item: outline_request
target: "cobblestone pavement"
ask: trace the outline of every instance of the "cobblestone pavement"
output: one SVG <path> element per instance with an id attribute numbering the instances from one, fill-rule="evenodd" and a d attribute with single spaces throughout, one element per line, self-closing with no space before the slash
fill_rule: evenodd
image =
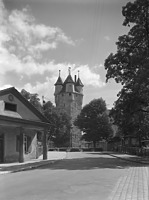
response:
<path id="1" fill-rule="evenodd" d="M 109 155 L 99 152 L 91 152 L 87 153 L 83 152 L 71 152 L 63 155 L 67 158 L 61 161 L 50 164 L 43 165 L 34 170 L 28 170 L 23 172 L 17 173 L 13 173 L 9 175 L 5 175 L 0 177 L 0 200 L 27 200 L 42 200 L 40 199 L 49 200 L 110 200 L 149 200 L 149 165 L 136 162 L 131 162 L 130 159 L 133 156 L 121 154 L 113 154 L 113 156 Z M 52 160 L 59 155 L 57 151 L 56 153 L 53 153 L 53 158 L 51 153 L 48 154 Z M 12 171 L 12 166 L 6 164 L 7 167 L 10 166 Z"/>
<path id="2" fill-rule="evenodd" d="M 149 168 L 147 167 L 134 167 L 126 169 L 128 170 L 125 176 L 120 177 L 115 186 L 113 191 L 108 200 L 149 200 Z"/>

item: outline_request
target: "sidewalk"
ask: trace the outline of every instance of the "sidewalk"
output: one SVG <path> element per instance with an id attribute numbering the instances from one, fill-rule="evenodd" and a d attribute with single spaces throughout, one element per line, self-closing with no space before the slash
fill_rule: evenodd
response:
<path id="1" fill-rule="evenodd" d="M 135 162 L 141 164 L 149 164 L 149 157 L 144 157 L 133 155 L 126 154 L 122 153 L 114 152 L 102 152 L 104 153 L 120 159 L 132 162 Z"/>
<path id="2" fill-rule="evenodd" d="M 149 192 L 148 183 L 149 175 L 149 171 L 148 167 L 142 166 L 138 167 L 132 167 L 125 169 L 127 170 L 125 175 L 121 176 L 116 183 L 108 199 L 109 200 L 148 200 L 149 198 Z"/>
<path id="3" fill-rule="evenodd" d="M 126 174 L 120 177 L 116 183 L 113 185 L 115 185 L 108 199 L 109 200 L 148 200 L 149 198 L 149 166 L 149 158 L 147 158 L 139 156 L 131 155 L 127 154 L 123 154 L 115 152 L 105 152 L 105 154 L 130 162 L 134 162 L 139 164 L 138 167 L 130 167 L 126 169 Z"/>
<path id="4" fill-rule="evenodd" d="M 41 156 L 37 159 L 32 160 L 24 162 L 25 163 L 18 163 L 20 162 L 12 163 L 6 163 L 0 164 L 0 175 L 8 174 L 9 173 L 13 173 L 21 171 L 23 171 L 36 168 L 47 164 L 53 163 L 58 160 L 65 159 L 67 154 L 66 152 L 55 152 L 49 151 L 51 152 L 48 152 L 47 160 L 43 160 L 43 156 Z"/>
<path id="5" fill-rule="evenodd" d="M 32 160 L 24 162 L 25 163 L 18 163 L 20 162 L 12 163 L 8 163 L 0 164 L 0 175 L 11 173 L 20 172 L 18 171 L 23 171 L 36 168 L 41 166 L 55 162 L 57 160 L 65 159 L 67 155 L 67 152 L 63 152 L 51 151 L 49 152 L 48 153 L 48 158 L 47 160 L 43 160 L 42 156 L 41 156 L 37 159 Z M 141 164 L 149 165 L 149 158 L 145 158 L 138 156 L 133 155 L 125 154 L 114 152 L 104 152 L 102 153 L 107 154 L 117 158 L 131 162 L 135 162 Z"/>

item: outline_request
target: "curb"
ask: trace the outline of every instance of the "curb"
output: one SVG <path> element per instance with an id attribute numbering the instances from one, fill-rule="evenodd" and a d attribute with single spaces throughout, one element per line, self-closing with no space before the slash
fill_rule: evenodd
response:
<path id="1" fill-rule="evenodd" d="M 50 161 L 45 162 L 47 161 L 43 162 L 45 163 L 39 163 L 41 164 L 31 166 L 25 167 L 18 169 L 10 171 L 10 173 L 16 173 L 17 172 L 30 170 L 35 169 L 42 166 L 50 164 L 53 164 L 54 163 L 54 159 L 52 162 L 52 160 Z M 55 162 L 57 161 L 59 160 L 55 160 Z"/>
<path id="2" fill-rule="evenodd" d="M 103 154 L 111 155 L 111 156 L 119 159 L 124 160 L 131 162 L 133 162 L 141 164 L 148 164 L 149 166 L 149 160 L 148 162 L 144 161 L 135 160 L 124 158 L 114 155 L 110 153 L 105 153 Z"/>
<path id="3" fill-rule="evenodd" d="M 35 169 L 42 166 L 49 164 L 53 164 L 55 162 L 59 160 L 52 160 L 54 161 L 49 161 L 42 163 L 41 163 L 37 165 L 33 165 L 25 167 L 21 167 L 21 168 L 8 171 L 0 171 L 0 175 L 10 174 L 11 173 L 15 173 L 19 172 L 24 171 Z"/>
<path id="4" fill-rule="evenodd" d="M 67 157 L 55 160 L 48 160 L 42 161 L 34 165 L 32 165 L 32 162 L 30 166 L 25 167 L 25 166 L 20 168 L 8 171 L 0 171 L 0 175 L 4 175 L 12 173 L 17 173 L 18 172 L 30 170 L 35 169 L 39 167 L 44 166 L 50 164 L 52 164 L 56 162 L 61 160 L 66 159 L 66 158 Z"/>

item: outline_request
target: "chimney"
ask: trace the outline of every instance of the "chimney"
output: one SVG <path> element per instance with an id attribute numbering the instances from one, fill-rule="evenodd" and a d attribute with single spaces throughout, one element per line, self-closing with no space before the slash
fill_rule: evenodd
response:
<path id="1" fill-rule="evenodd" d="M 75 82 L 76 84 L 77 78 L 76 74 L 74 78 Z"/>
<path id="2" fill-rule="evenodd" d="M 44 99 L 44 96 L 42 96 L 42 105 L 44 105 L 46 103 Z"/>

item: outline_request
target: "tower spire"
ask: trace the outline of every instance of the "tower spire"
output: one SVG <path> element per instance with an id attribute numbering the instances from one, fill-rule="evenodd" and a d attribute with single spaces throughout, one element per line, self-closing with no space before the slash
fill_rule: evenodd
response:
<path id="1" fill-rule="evenodd" d="M 71 75 L 71 67 L 69 67 L 68 70 L 68 74 Z"/>
<path id="2" fill-rule="evenodd" d="M 79 79 L 79 75 L 80 71 L 78 69 L 78 77 Z"/>
<path id="3" fill-rule="evenodd" d="M 59 70 L 59 78 L 60 76 L 61 70 Z"/>
<path id="4" fill-rule="evenodd" d="M 63 82 L 60 76 L 61 69 L 60 71 L 59 69 L 59 76 L 55 84 L 55 86 L 58 85 L 63 85 Z"/>
<path id="5" fill-rule="evenodd" d="M 78 78 L 76 84 L 76 86 L 83 87 L 84 85 L 83 86 L 82 82 L 80 78 L 80 73 L 79 75 L 80 71 L 78 69 Z"/>

